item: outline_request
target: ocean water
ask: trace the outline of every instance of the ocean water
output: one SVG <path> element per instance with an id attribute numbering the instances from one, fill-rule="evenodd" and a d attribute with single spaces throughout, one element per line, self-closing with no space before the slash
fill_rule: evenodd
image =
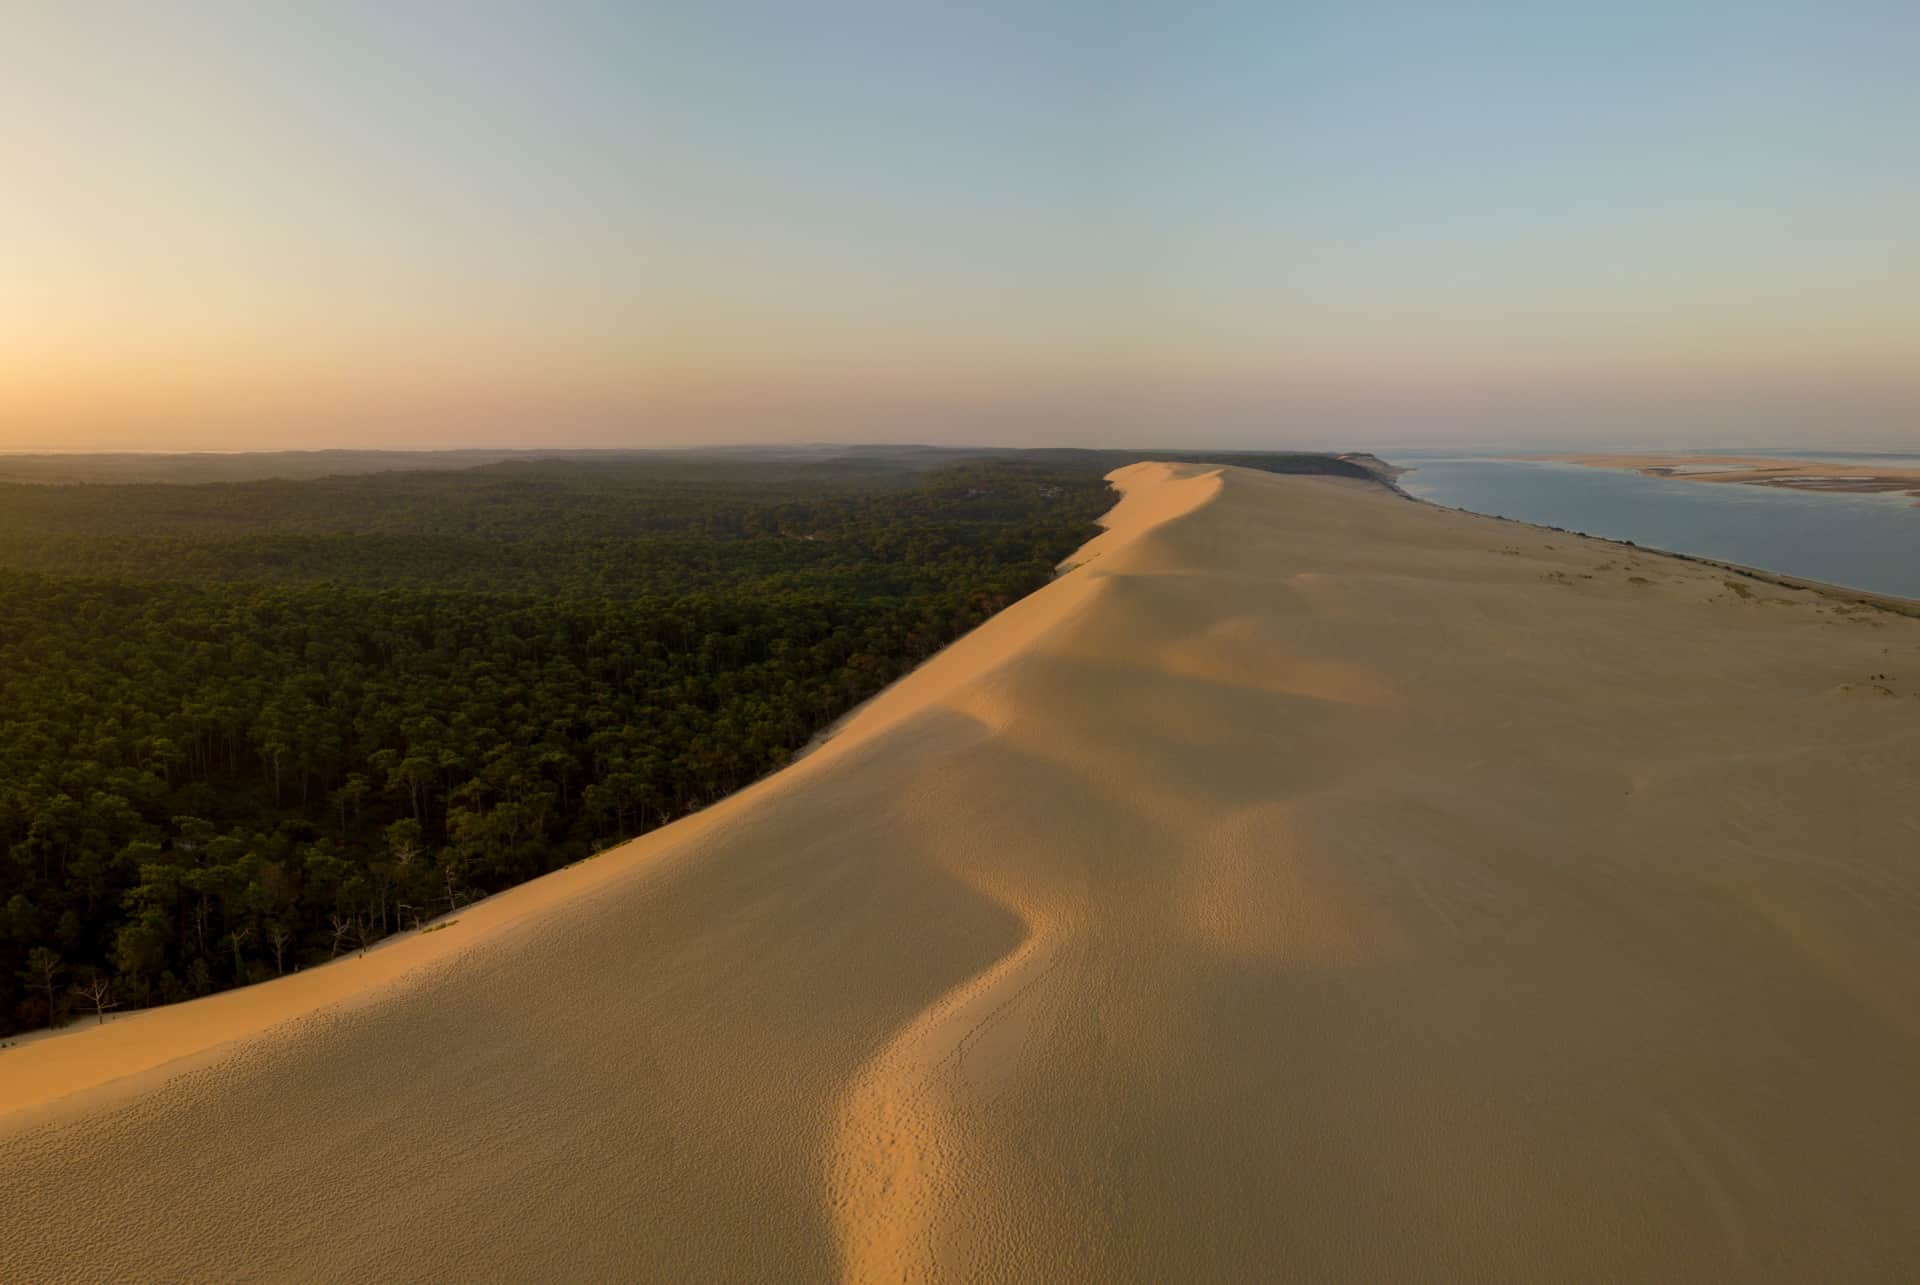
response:
<path id="1" fill-rule="evenodd" d="M 1904 494 L 1820 494 L 1746 485 L 1696 483 L 1647 477 L 1631 471 L 1470 456 L 1424 457 L 1404 454 L 1390 457 L 1395 464 L 1415 470 L 1400 478 L 1401 487 L 1416 497 L 1452 507 L 1587 533 L 1862 589 L 1920 599 L 1920 502 Z M 1920 456 L 1848 456 L 1846 462 L 1920 465 Z"/>

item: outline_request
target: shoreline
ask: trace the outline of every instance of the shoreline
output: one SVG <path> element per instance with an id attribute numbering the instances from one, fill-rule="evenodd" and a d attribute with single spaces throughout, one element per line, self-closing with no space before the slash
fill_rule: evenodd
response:
<path id="1" fill-rule="evenodd" d="M 60 1118 L 70 1100 L 97 1092 L 107 1101 L 130 1097 L 157 1081 L 213 1060 L 232 1045 L 280 1023 L 368 1003 L 417 972 L 458 956 L 471 936 L 445 933 L 463 919 L 478 920 L 466 926 L 508 928 L 537 908 L 530 893 L 570 896 L 560 885 L 599 883 L 586 872 L 627 864 L 646 851 L 688 838 L 789 772 L 814 761 L 849 734 L 892 721 L 924 694 L 915 679 L 942 657 L 978 645 L 974 638 L 1041 590 L 1010 605 L 846 713 L 802 747 L 784 768 L 704 807 L 533 880 L 460 907 L 371 946 L 306 969 L 198 999 L 108 1014 L 104 1023 L 77 1016 L 63 1027 L 22 1032 L 0 1043 L 0 1138 Z M 1375 485 L 1399 498 L 1430 509 L 1593 542 L 1636 555 L 1649 555 L 1724 571 L 1780 588 L 1810 592 L 1837 602 L 1920 619 L 1920 600 L 1554 525 L 1448 505 L 1404 490 L 1397 479 L 1417 469 L 1368 455 Z M 48 1093 L 46 1084 L 67 1084 L 75 1071 L 63 1057 L 18 1099 L 22 1084 L 8 1075 L 30 1050 L 116 1029 L 135 1037 L 145 1034 L 152 1018 L 204 1006 L 216 1032 L 182 1044 L 164 1036 L 124 1072 Z M 1126 501 L 1126 491 L 1117 489 L 1116 506 L 1099 520 L 1102 531 L 1061 562 L 1049 588 L 1096 559 L 1115 534 L 1111 517 Z"/>
<path id="2" fill-rule="evenodd" d="M 1637 553 L 1655 555 L 1729 571 L 1779 587 L 1811 591 L 1827 597 L 1905 616 L 1920 618 L 1920 599 L 1804 577 L 1716 558 L 1588 532 L 1450 505 L 1408 492 L 1397 486 L 1390 489 L 1409 501 L 1444 511 L 1516 525 L 1537 531 L 1579 537 Z"/>
<path id="3" fill-rule="evenodd" d="M 1920 621 L 1753 580 L 1689 556 L 1446 507 L 1355 480 L 1143 463 L 1074 567 L 909 673 L 803 761 L 633 844 L 462 910 L 433 966 L 127 1080 L 103 1074 L 28 1131 L 0 1130 L 0 1276 L 202 1276 L 302 1262 L 329 1280 L 383 1275 L 702 1279 L 1247 1279 L 1514 1278 L 1906 1278 L 1920 1262 L 1920 1233 L 1901 1194 L 1920 1135 L 1906 1069 L 1920 1064 L 1920 958 L 1910 785 L 1920 767 Z M 64 1044 L 99 1074 L 130 1066 L 132 1018 L 8 1052 L 0 1083 Z M 245 990 L 150 1012 L 153 1031 L 194 1029 Z M 353 981 L 398 961 L 395 955 L 320 969 Z"/>
<path id="4" fill-rule="evenodd" d="M 1671 455 L 1652 453 L 1576 453 L 1544 455 L 1517 455 L 1502 458 L 1530 462 L 1553 462 L 1632 472 L 1659 479 L 1720 484 L 1760 486 L 1822 494 L 1904 494 L 1920 505 L 1920 467 L 1860 465 L 1800 458 L 1703 454 Z"/>

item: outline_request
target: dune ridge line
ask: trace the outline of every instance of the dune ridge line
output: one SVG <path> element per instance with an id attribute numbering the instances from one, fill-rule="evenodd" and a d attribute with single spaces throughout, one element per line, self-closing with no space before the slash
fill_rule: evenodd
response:
<path id="1" fill-rule="evenodd" d="M 459 911 L 457 924 L 287 979 L 0 1050 L 0 1277 L 651 1277 L 676 1279 L 1907 1280 L 1920 1273 L 1913 1085 L 1920 1082 L 1920 827 L 1920 619 L 1647 551 L 1414 503 L 1370 482 L 1145 463 L 1113 474 L 1123 498 L 1064 572 L 859 709 L 814 753 L 720 804 L 601 856 Z"/>
<path id="2" fill-rule="evenodd" d="M 588 894 L 608 881 L 632 876 L 636 864 L 652 860 L 693 832 L 711 826 L 756 793 L 821 765 L 993 665 L 1078 604 L 1086 578 L 1075 573 L 1100 554 L 1206 500 L 1218 484 L 1201 468 L 1146 463 L 1119 470 L 1111 478 L 1122 498 L 1100 521 L 1103 531 L 1069 559 L 1062 578 L 993 617 L 850 714 L 806 759 L 708 808 L 569 867 L 444 915 L 425 928 L 458 928 L 461 932 L 409 932 L 323 966 L 202 999 L 123 1015 L 102 1026 L 77 1021 L 60 1031 L 26 1037 L 0 1052 L 0 1132 L 35 1122 L 64 1100 L 105 1089 L 123 1096 L 151 1086 L 152 1076 L 178 1064 L 193 1065 L 236 1041 L 259 1035 L 283 1022 L 336 1006 L 372 1002 L 428 969 L 454 960 L 488 934 L 520 928 L 558 900 Z"/>

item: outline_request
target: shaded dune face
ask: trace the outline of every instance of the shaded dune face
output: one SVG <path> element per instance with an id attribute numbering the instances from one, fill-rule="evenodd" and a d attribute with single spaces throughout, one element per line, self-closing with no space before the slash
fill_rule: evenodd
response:
<path id="1" fill-rule="evenodd" d="M 1736 596 L 1713 569 L 1411 503 L 1364 483 L 1146 464 L 1115 474 L 1125 498 L 1069 571 L 879 697 L 812 756 L 710 811 L 462 913 L 453 928 L 272 985 L 61 1036 L 0 1054 L 0 1276 L 794 1279 L 1913 1280 L 1920 1267 L 1920 820 L 1920 620 L 1841 611 L 1814 593 L 1760 586 Z"/>

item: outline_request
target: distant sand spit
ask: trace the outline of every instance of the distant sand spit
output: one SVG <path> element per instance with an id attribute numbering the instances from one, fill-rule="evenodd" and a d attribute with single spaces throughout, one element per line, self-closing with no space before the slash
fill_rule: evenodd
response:
<path id="1" fill-rule="evenodd" d="M 423 1278 L 757 1280 L 1915 1280 L 1920 1261 L 1920 620 L 1633 549 L 1416 504 L 1367 483 L 1141 464 L 1114 475 L 1125 497 L 1072 568 L 867 705 L 813 755 L 703 814 L 459 913 L 456 923 L 293 978 L 0 1050 L 0 1279 Z"/>
<path id="2" fill-rule="evenodd" d="M 1745 484 L 1827 493 L 1868 493 L 1901 492 L 1920 498 L 1920 468 L 1883 464 L 1848 464 L 1840 462 L 1743 456 L 1632 454 L 1578 454 L 1551 456 L 1524 456 L 1516 458 L 1565 462 L 1599 468 L 1630 469 L 1648 476 L 1698 482 Z"/>

